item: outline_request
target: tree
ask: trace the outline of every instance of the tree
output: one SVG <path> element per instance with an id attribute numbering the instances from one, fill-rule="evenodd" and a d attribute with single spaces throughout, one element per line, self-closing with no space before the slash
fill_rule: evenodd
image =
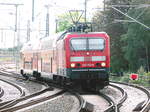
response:
<path id="1" fill-rule="evenodd" d="M 125 45 L 123 48 L 125 54 L 125 58 L 127 59 L 129 63 L 129 67 L 131 71 L 136 71 L 140 66 L 144 66 L 144 67 L 148 72 L 150 67 L 149 61 L 150 62 L 150 44 L 150 31 L 141 25 L 140 25 L 136 23 L 127 23 L 126 22 L 125 27 L 127 27 L 127 33 L 122 36 L 122 40 L 124 41 Z M 139 21 L 143 23 L 148 26 L 150 26 L 150 8 L 144 8 L 146 9 L 141 8 L 139 9 L 131 9 L 128 11 L 128 15 L 132 15 L 133 18 L 137 18 L 138 20 Z M 137 3 L 144 4 L 149 3 L 145 0 L 146 1 L 142 1 L 136 0 L 138 1 L 133 1 L 133 3 Z"/>
<path id="2" fill-rule="evenodd" d="M 58 17 L 58 29 L 57 30 L 58 32 L 66 30 L 70 27 L 74 25 L 75 23 L 76 25 L 76 21 L 77 23 L 79 19 L 79 22 L 83 22 L 84 18 L 83 20 L 83 17 L 80 18 L 81 15 L 82 17 L 82 13 L 79 11 L 75 10 L 75 11 L 68 13 L 63 14 L 59 16 Z"/>
<path id="3" fill-rule="evenodd" d="M 63 14 L 59 16 L 58 17 L 58 27 L 57 31 L 60 32 L 66 30 L 72 25 L 72 21 L 70 17 L 69 13 L 67 14 Z"/>
<path id="4" fill-rule="evenodd" d="M 114 71 L 118 71 L 122 69 L 124 70 L 137 71 L 137 70 L 140 66 L 144 66 L 144 67 L 148 72 L 150 68 L 150 41 L 150 31 L 146 28 L 139 24 L 135 22 L 127 23 L 121 22 L 117 22 L 116 19 L 127 20 L 131 20 L 123 15 L 121 13 L 111 9 L 105 11 L 101 12 L 100 12 L 95 15 L 93 19 L 94 22 L 96 22 L 95 30 L 99 30 L 97 31 L 103 30 L 109 34 L 111 38 L 111 66 L 113 70 Z M 134 18 L 146 25 L 150 27 L 150 9 L 149 7 L 145 8 L 141 8 L 137 6 L 138 7 L 133 8 L 125 7 L 118 7 L 116 8 L 123 12 L 128 14 L 129 16 Z M 133 5 L 135 4 L 141 6 L 140 4 L 150 4 L 150 1 L 144 0 L 109 0 L 106 5 L 107 6 L 123 4 L 124 5 Z"/>
<path id="5" fill-rule="evenodd" d="M 94 30 L 97 31 L 103 31 L 107 32 L 110 37 L 111 55 L 111 67 L 114 72 L 117 72 L 121 70 L 127 70 L 128 68 L 128 63 L 124 57 L 124 53 L 122 49 L 123 42 L 121 40 L 121 35 L 126 33 L 126 29 L 124 28 L 124 24 L 119 22 L 114 21 L 117 19 L 124 19 L 124 16 L 120 13 L 116 11 L 111 8 L 109 8 L 109 10 L 107 6 L 110 6 L 114 4 L 114 5 L 118 4 L 129 4 L 130 0 L 108 0 L 110 1 L 106 2 L 106 5 L 107 9 L 105 11 L 98 11 L 94 17 L 93 18 L 94 26 Z M 120 7 L 119 10 L 123 11 L 125 13 L 127 12 L 129 8 L 124 8 Z"/>

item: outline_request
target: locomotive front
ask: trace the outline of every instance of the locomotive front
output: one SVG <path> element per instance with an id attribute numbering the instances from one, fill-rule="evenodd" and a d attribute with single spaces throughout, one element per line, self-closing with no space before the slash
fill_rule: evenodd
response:
<path id="1" fill-rule="evenodd" d="M 71 34 L 67 36 L 66 41 L 66 53 L 67 75 L 73 80 L 77 80 L 84 84 L 82 85 L 88 86 L 86 85 L 96 87 L 96 84 L 100 85 L 102 87 L 108 85 L 109 81 L 109 77 L 110 59 L 110 54 L 109 41 L 109 37 L 106 33 L 102 32 L 96 32 L 98 33 L 93 33 L 75 34 Z"/>

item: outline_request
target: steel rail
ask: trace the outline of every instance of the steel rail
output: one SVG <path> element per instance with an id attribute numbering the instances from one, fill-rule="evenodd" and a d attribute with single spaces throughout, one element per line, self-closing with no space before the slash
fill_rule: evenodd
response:
<path id="1" fill-rule="evenodd" d="M 0 70 L 0 75 L 3 75 L 5 76 L 6 75 L 14 78 L 18 78 L 25 79 L 18 73 L 16 73 L 3 70 Z M 17 75 L 15 76 L 13 76 L 9 74 Z M 4 74 L 5 74 L 5 75 L 4 75 Z"/>
<path id="2" fill-rule="evenodd" d="M 49 81 L 51 82 L 45 80 L 44 81 L 49 83 L 51 86 L 65 90 L 67 91 L 65 92 L 68 92 L 73 95 L 78 99 L 80 104 L 78 105 L 80 105 L 76 111 L 77 112 L 84 112 L 84 108 L 86 104 L 86 102 L 83 98 L 78 92 L 71 88 L 77 88 L 77 85 L 65 86 L 60 85 L 55 83 L 52 81 L 53 82 Z M 86 112 L 87 112 L 87 111 L 86 110 Z"/>
<path id="3" fill-rule="evenodd" d="M 20 92 L 20 97 L 26 96 L 25 95 L 25 91 L 19 86 L 18 85 L 8 81 L 1 79 L 0 80 L 13 86 L 19 90 Z M 2 102 L 0 104 L 0 109 L 4 106 L 10 103 L 14 100 L 16 99 L 13 99 L 8 101 Z M 4 94 L 4 90 L 2 93 Z"/>
<path id="4" fill-rule="evenodd" d="M 65 90 L 61 90 L 63 91 L 60 91 L 55 94 L 48 96 L 40 98 L 36 100 L 33 100 L 24 104 L 19 105 L 17 106 L 4 108 L 3 110 L 0 110 L 0 112 L 8 112 L 12 111 L 10 112 L 15 111 L 28 107 L 42 102 L 45 101 L 49 100 L 61 95 L 67 91 Z M 18 100 L 14 101 L 16 103 L 20 102 L 22 99 L 16 99 Z"/>
<path id="5" fill-rule="evenodd" d="M 0 98 L 4 95 L 4 91 L 0 86 Z"/>
<path id="6" fill-rule="evenodd" d="M 111 111 L 117 112 L 116 108 L 117 110 L 115 102 L 108 96 L 104 94 L 100 93 L 101 97 L 102 96 L 109 102 L 110 106 L 106 109 L 105 108 L 104 112 L 113 112 Z"/>
<path id="7" fill-rule="evenodd" d="M 5 108 L 11 107 L 15 105 L 20 102 L 28 99 L 39 95 L 44 93 L 48 91 L 51 91 L 51 88 L 48 87 L 48 88 L 42 90 L 36 93 L 34 93 L 30 95 L 25 96 L 14 100 L 12 100 L 5 102 L 0 103 L 0 107 L 1 105 L 0 110 L 1 110 Z"/>
<path id="8" fill-rule="evenodd" d="M 124 101 L 127 99 L 127 93 L 121 88 L 117 86 L 110 84 L 109 85 L 111 86 L 115 88 L 116 88 L 121 91 L 122 95 L 122 96 L 118 103 L 114 103 L 116 102 L 112 100 L 113 99 L 108 96 L 104 94 L 100 93 L 98 93 L 102 96 L 109 102 L 110 106 L 106 109 L 105 110 L 104 112 L 110 112 L 114 111 L 115 112 L 119 112 L 119 109 Z"/>
<path id="9" fill-rule="evenodd" d="M 91 91 L 93 95 L 94 94 L 98 95 L 102 97 L 109 103 L 109 107 L 108 107 L 103 111 L 106 112 L 111 112 L 115 110 L 115 112 L 116 112 L 115 104 L 116 103 L 112 100 L 113 99 L 108 96 L 100 92 Z M 82 112 L 93 112 L 94 110 L 94 105 L 90 103 L 85 101 L 84 105 L 82 110 L 84 111 Z"/>
<path id="10" fill-rule="evenodd" d="M 116 103 L 118 110 L 120 108 L 123 103 L 127 98 L 127 93 L 121 88 L 115 85 L 111 84 L 108 84 L 111 86 L 115 88 L 116 88 L 121 91 L 122 95 L 122 97 L 117 104 Z"/>
<path id="11" fill-rule="evenodd" d="M 111 98 L 107 95 L 104 94 L 100 92 L 97 92 L 95 93 L 101 96 L 109 103 L 109 107 L 104 110 L 104 112 L 113 112 L 111 111 L 115 112 L 119 112 L 119 109 L 124 101 L 127 99 L 127 93 L 121 88 L 115 85 L 111 84 L 108 84 L 111 86 L 115 88 L 116 88 L 121 91 L 122 95 L 121 99 L 116 103 L 114 103 L 116 102 L 111 99 L 113 98 Z M 87 109 L 88 111 L 92 112 L 95 110 L 91 109 L 90 108 L 94 108 L 94 106 L 93 105 L 88 103 L 87 101 L 85 105 L 87 106 L 84 107 L 86 111 Z M 89 109 L 89 105 L 90 107 Z"/>
<path id="12" fill-rule="evenodd" d="M 75 96 L 79 99 L 80 105 L 77 111 L 78 112 L 82 111 L 83 108 L 85 104 L 85 100 L 77 93 L 75 93 Z"/>
<path id="13" fill-rule="evenodd" d="M 26 100 L 29 98 L 35 97 L 33 96 L 35 95 L 31 96 L 29 94 L 29 97 L 28 98 L 26 97 L 25 99 L 19 98 L 21 99 L 16 99 L 19 101 L 14 100 L 16 101 L 12 101 L 8 103 L 10 104 L 6 104 L 3 108 L 0 108 L 0 112 L 4 112 L 2 111 L 6 112 L 9 111 L 9 108 L 12 112 L 12 110 L 15 111 L 17 111 L 14 109 L 18 109 L 16 108 L 21 109 L 26 107 L 27 104 L 27 106 L 32 105 L 34 104 L 34 100 L 33 102 L 29 102 L 29 105 L 28 103 L 21 105 L 17 107 L 15 107 L 16 104 L 22 101 Z M 71 93 L 77 97 L 79 99 L 80 105 L 78 109 L 78 110 L 75 111 L 80 112 L 81 111 L 84 104 L 84 100 L 83 99 L 79 94 L 74 92 L 69 92 Z M 8 71 L 4 71 L 6 75 L 8 75 L 8 76 L 18 78 L 18 77 L 13 76 L 9 74 L 10 73 L 16 75 L 16 73 L 8 72 L 8 74 L 6 73 Z M 42 82 L 36 81 L 34 82 L 38 82 L 40 83 Z M 47 85 L 49 84 L 45 83 L 43 83 Z M 36 103 L 39 101 L 35 101 Z M 42 90 L 45 91 L 46 93 L 46 90 Z M 56 84 L 53 85 L 54 87 L 55 85 Z M 59 85 L 56 86 L 57 88 L 58 86 Z M 60 88 L 61 88 L 63 87 L 58 87 Z M 41 97 L 40 99 L 42 100 Z M 31 81 L 33 81 L 32 79 Z M 65 91 L 64 89 L 63 91 Z M 50 89 L 51 91 L 51 88 Z M 38 93 L 37 94 L 38 96 Z"/>
<path id="14" fill-rule="evenodd" d="M 0 80 L 1 81 L 2 81 L 11 85 L 18 89 L 20 92 L 20 97 L 25 96 L 25 91 L 22 89 L 23 88 L 18 85 L 14 83 L 1 79 Z"/>
<path id="15" fill-rule="evenodd" d="M 77 112 L 82 112 L 84 109 L 84 107 L 86 103 L 82 96 L 78 93 L 71 90 L 69 90 L 67 91 L 73 95 L 78 98 L 80 105 L 78 108 L 79 109 L 75 111 Z"/>
<path id="16" fill-rule="evenodd" d="M 20 74 L 12 72 L 4 71 L 3 73 L 0 69 L 0 75 L 6 76 L 19 79 L 25 80 L 25 78 L 21 76 L 19 76 Z M 32 79 L 27 79 L 30 81 L 42 84 L 46 87 L 50 87 L 49 86 L 47 83 L 36 80 Z M 12 74 L 14 75 L 9 75 Z M 4 74 L 4 72 L 5 72 L 5 73 Z"/>
<path id="17" fill-rule="evenodd" d="M 139 89 L 144 92 L 147 96 L 148 97 L 146 101 L 143 103 L 142 108 L 139 112 L 148 112 L 150 109 L 150 94 L 149 90 L 148 90 L 145 88 L 137 85 L 126 83 L 120 82 L 116 82 L 110 81 L 113 83 L 125 85 L 133 87 Z"/>
<path id="18" fill-rule="evenodd" d="M 0 110 L 6 108 L 13 106 L 18 103 L 20 102 L 18 101 L 22 101 L 32 97 L 35 96 L 39 95 L 47 91 L 52 90 L 54 89 L 52 88 L 50 88 L 47 83 L 42 82 L 38 81 L 32 80 L 33 82 L 40 83 L 46 86 L 46 88 L 45 88 L 40 91 L 36 93 L 31 94 L 27 96 L 26 96 L 16 99 L 3 102 L 0 103 Z M 0 74 L 4 76 L 8 75 L 7 76 L 7 77 L 11 77 L 16 78 L 25 79 L 21 77 L 17 77 L 6 73 L 4 73 L 0 71 Z M 7 73 L 12 73 L 10 72 L 9 72 Z"/>

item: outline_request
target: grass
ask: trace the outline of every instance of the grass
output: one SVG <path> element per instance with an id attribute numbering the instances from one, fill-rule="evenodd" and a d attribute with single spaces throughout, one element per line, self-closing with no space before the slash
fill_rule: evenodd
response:
<path id="1" fill-rule="evenodd" d="M 5 62 L 15 60 L 13 58 L 9 57 L 7 57 L 3 58 L 5 57 L 1 58 L 0 59 L 1 62 Z"/>
<path id="2" fill-rule="evenodd" d="M 118 82 L 116 81 L 128 83 L 137 84 L 141 86 L 148 87 L 150 87 L 150 75 L 146 75 L 150 73 L 144 73 L 143 75 L 139 75 L 139 76 L 138 80 L 131 80 L 130 77 L 130 73 L 126 73 L 122 76 L 117 77 L 119 76 L 110 76 L 110 80 L 114 81 Z"/>

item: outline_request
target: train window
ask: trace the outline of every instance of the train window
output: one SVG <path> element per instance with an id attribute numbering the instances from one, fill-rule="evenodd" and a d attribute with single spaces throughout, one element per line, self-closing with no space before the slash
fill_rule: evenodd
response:
<path id="1" fill-rule="evenodd" d="M 89 45 L 89 50 L 103 50 L 104 48 L 104 39 L 100 38 L 96 38 L 92 39 L 90 38 L 88 39 Z"/>
<path id="2" fill-rule="evenodd" d="M 85 39 L 78 38 L 80 39 L 73 39 L 71 40 L 71 44 L 70 45 L 72 50 L 86 50 L 86 39 L 84 38 Z"/>
<path id="3" fill-rule="evenodd" d="M 105 42 L 103 38 L 98 38 L 94 37 L 96 38 L 77 38 L 71 39 L 70 46 L 72 50 L 103 50 L 105 45 L 104 46 Z"/>

